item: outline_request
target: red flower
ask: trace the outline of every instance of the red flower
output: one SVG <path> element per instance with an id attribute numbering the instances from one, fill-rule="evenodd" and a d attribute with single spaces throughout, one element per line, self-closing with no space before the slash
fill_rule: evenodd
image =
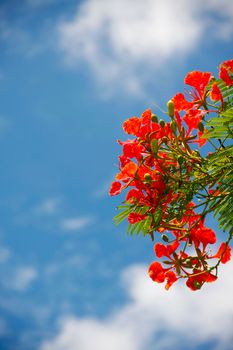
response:
<path id="1" fill-rule="evenodd" d="M 164 283 L 162 282 L 166 281 L 165 289 L 168 290 L 172 285 L 178 279 L 175 273 L 172 271 L 168 269 L 164 269 L 160 263 L 156 262 L 152 262 L 148 270 L 148 273 L 150 277 L 153 281 L 159 283 Z"/>
<path id="2" fill-rule="evenodd" d="M 149 265 L 148 273 L 151 279 L 156 282 L 160 283 L 164 282 L 165 278 L 165 273 L 166 271 L 159 262 L 152 262 L 150 266 Z"/>
<path id="3" fill-rule="evenodd" d="M 138 200 L 143 197 L 143 193 L 137 189 L 131 189 L 128 193 L 126 197 L 126 201 L 128 202 L 132 202 L 134 199 L 138 199 Z"/>
<path id="4" fill-rule="evenodd" d="M 190 111 L 189 109 L 183 118 L 189 129 L 189 133 L 190 132 L 194 129 L 198 129 L 198 125 L 200 121 L 201 121 L 203 117 L 206 112 L 206 111 L 195 109 L 196 110 L 192 109 Z"/>
<path id="5" fill-rule="evenodd" d="M 172 99 L 172 100 L 174 103 L 175 112 L 176 111 L 188 110 L 193 107 L 193 103 L 189 102 L 185 99 L 185 96 L 181 93 L 177 93 Z"/>
<path id="6" fill-rule="evenodd" d="M 203 102 L 204 100 L 205 89 L 209 82 L 211 77 L 211 73 L 207 72 L 193 71 L 189 73 L 188 73 L 183 81 L 187 84 L 193 87 L 196 91 L 195 91 L 192 93 L 190 93 L 191 99 L 192 97 L 193 102 L 200 102 L 200 106 Z"/>
<path id="7" fill-rule="evenodd" d="M 146 215 L 142 215 L 137 213 L 130 213 L 128 216 L 128 220 L 130 224 L 135 224 L 137 222 L 144 220 L 146 217 Z"/>
<path id="8" fill-rule="evenodd" d="M 217 252 L 213 257 L 212 255 L 212 258 L 216 258 L 220 259 L 223 264 L 224 264 L 229 261 L 230 261 L 231 257 L 231 247 L 225 243 L 223 241 L 220 246 Z"/>
<path id="9" fill-rule="evenodd" d="M 118 158 L 120 163 L 120 167 L 119 165 L 120 168 L 125 166 L 126 164 L 130 162 L 130 159 L 124 155 L 120 155 Z"/>
<path id="10" fill-rule="evenodd" d="M 155 243 L 154 249 L 155 253 L 158 258 L 160 258 L 167 255 L 167 251 L 166 247 L 167 248 L 164 244 L 158 243 L 156 245 Z"/>
<path id="11" fill-rule="evenodd" d="M 144 111 L 141 116 L 141 123 L 147 125 L 151 123 L 152 112 L 151 109 L 148 109 Z"/>
<path id="12" fill-rule="evenodd" d="M 135 172 L 136 172 L 138 167 L 137 166 L 134 162 L 130 161 L 121 169 L 121 172 L 116 175 L 116 179 L 119 180 L 127 181 L 130 178 L 134 176 Z"/>
<path id="13" fill-rule="evenodd" d="M 110 196 L 118 195 L 121 191 L 123 187 L 120 182 L 114 181 L 111 185 L 109 192 Z"/>
<path id="14" fill-rule="evenodd" d="M 217 276 L 214 275 L 207 271 L 194 270 L 194 273 L 187 279 L 186 284 L 190 289 L 194 291 L 200 289 L 205 282 L 209 282 L 208 283 L 216 281 L 217 277 Z"/>
<path id="15" fill-rule="evenodd" d="M 128 134 L 131 134 L 137 136 L 139 135 L 139 133 L 141 122 L 139 118 L 137 117 L 133 117 L 128 119 L 123 123 L 123 127 L 124 131 Z"/>
<path id="16" fill-rule="evenodd" d="M 233 81 L 230 77 L 226 68 L 222 66 L 221 65 L 220 70 L 219 77 L 224 81 L 227 86 L 233 85 Z"/>
<path id="17" fill-rule="evenodd" d="M 128 140 L 124 142 L 118 140 L 118 143 L 123 146 L 123 156 L 127 157 L 128 158 L 134 158 L 134 157 L 139 161 L 141 160 L 143 151 L 144 151 L 144 147 L 136 140 Z"/>
<path id="18" fill-rule="evenodd" d="M 202 146 L 206 144 L 207 140 L 206 138 L 202 137 L 203 136 L 203 132 L 199 131 L 198 132 L 198 137 L 196 141 L 197 142 L 199 147 L 201 148 Z"/>
<path id="19" fill-rule="evenodd" d="M 178 278 L 177 277 L 175 273 L 173 271 L 169 270 L 165 272 L 165 279 L 167 282 L 165 286 L 166 291 L 167 290 L 172 286 L 174 282 L 176 282 Z"/>
<path id="20" fill-rule="evenodd" d="M 219 89 L 217 84 L 218 83 L 214 82 L 211 89 L 210 93 L 210 97 L 212 101 L 218 101 L 220 100 L 223 104 L 223 99 L 220 89 Z"/>
<path id="21" fill-rule="evenodd" d="M 233 73 L 233 59 L 226 61 L 221 64 L 231 73 Z"/>
<path id="22" fill-rule="evenodd" d="M 205 227 L 201 225 L 200 226 L 200 227 L 192 229 L 191 232 L 191 236 L 193 240 L 196 247 L 198 247 L 201 242 L 203 245 L 204 250 L 205 248 L 208 244 L 214 244 L 216 241 L 216 237 L 215 232 L 211 229 Z"/>
<path id="23" fill-rule="evenodd" d="M 227 86 L 233 85 L 233 80 L 231 76 L 228 74 L 233 74 L 233 60 L 228 60 L 230 61 L 226 61 L 221 64 L 220 67 L 219 77 L 224 81 Z"/>
<path id="24" fill-rule="evenodd" d="M 171 244 L 166 246 L 166 245 L 159 243 L 155 244 L 154 249 L 155 253 L 158 258 L 165 256 L 169 258 L 172 253 L 174 253 L 179 246 L 179 242 L 177 241 L 176 241 Z"/>

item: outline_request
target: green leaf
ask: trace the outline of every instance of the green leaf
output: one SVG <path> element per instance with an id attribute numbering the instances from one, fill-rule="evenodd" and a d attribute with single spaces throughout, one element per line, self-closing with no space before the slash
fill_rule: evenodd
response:
<path id="1" fill-rule="evenodd" d="M 113 218 L 115 219 L 113 219 L 116 225 L 117 225 L 125 219 L 133 210 L 134 206 L 130 205 L 123 205 L 118 207 L 120 209 L 122 209 L 122 211 Z"/>

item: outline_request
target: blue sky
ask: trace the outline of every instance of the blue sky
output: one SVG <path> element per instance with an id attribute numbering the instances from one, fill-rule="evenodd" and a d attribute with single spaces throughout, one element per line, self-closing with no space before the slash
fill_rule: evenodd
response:
<path id="1" fill-rule="evenodd" d="M 232 262 L 221 269 L 221 276 L 215 284 L 206 286 L 196 294 L 191 292 L 178 283 L 167 293 L 162 286 L 154 285 L 147 276 L 147 267 L 154 258 L 152 242 L 147 238 L 126 236 L 126 223 L 116 228 L 111 221 L 122 198 L 108 198 L 108 188 L 117 170 L 117 160 L 120 150 L 116 140 L 125 138 L 121 126 L 124 120 L 150 107 L 157 112 L 156 105 L 162 107 L 177 92 L 183 90 L 183 78 L 189 70 L 204 70 L 216 73 L 220 62 L 232 58 L 233 28 L 233 4 L 231 0 L 182 1 L 83 0 L 38 0 L 1 1 L 0 6 L 0 159 L 1 163 L 0 188 L 0 350 L 140 350 L 197 349 L 230 350 L 232 346 L 233 304 L 231 293 L 233 287 Z M 216 228 L 216 223 L 209 221 L 211 227 Z"/>

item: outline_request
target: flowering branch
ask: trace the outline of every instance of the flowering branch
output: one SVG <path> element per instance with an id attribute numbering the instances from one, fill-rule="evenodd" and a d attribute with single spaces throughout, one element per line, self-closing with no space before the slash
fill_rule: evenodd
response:
<path id="1" fill-rule="evenodd" d="M 129 233 L 149 235 L 153 241 L 156 233 L 162 241 L 155 244 L 154 249 L 157 259 L 163 259 L 162 264 L 157 261 L 152 262 L 148 272 L 153 281 L 160 283 L 166 282 L 165 288 L 169 289 L 173 283 L 179 279 L 185 278 L 187 286 L 192 290 L 200 289 L 207 282 L 216 281 L 219 264 L 229 262 L 231 255 L 231 249 L 229 245 L 233 234 L 233 171 L 232 167 L 233 147 L 231 143 L 233 131 L 233 59 L 220 64 L 219 79 L 215 79 L 210 72 L 193 71 L 186 75 L 184 82 L 192 88 L 184 94 L 178 92 L 167 104 L 167 114 L 170 119 L 169 123 L 160 119 L 148 109 L 139 117 L 133 117 L 123 122 L 123 130 L 134 138 L 123 142 L 118 141 L 124 151 L 119 157 L 119 171 L 109 190 L 111 196 L 120 194 L 122 190 L 128 190 L 124 203 L 118 208 L 122 211 L 114 218 L 117 224 L 127 217 L 129 224 Z M 228 235 L 224 242 L 220 243 L 217 251 L 214 255 L 209 247 L 217 242 L 215 231 L 205 226 L 206 216 L 211 213 L 217 216 L 220 226 Z M 203 146 L 208 142 L 213 148 L 213 152 L 205 154 Z"/>

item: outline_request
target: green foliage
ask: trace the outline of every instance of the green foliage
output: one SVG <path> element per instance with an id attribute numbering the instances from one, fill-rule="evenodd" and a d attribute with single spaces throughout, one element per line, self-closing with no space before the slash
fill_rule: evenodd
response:
<path id="1" fill-rule="evenodd" d="M 120 224 L 134 209 L 135 206 L 134 205 L 126 204 L 128 203 L 124 204 L 123 204 L 117 207 L 118 211 L 119 210 L 121 211 L 114 217 L 114 221 L 116 225 Z"/>
<path id="2" fill-rule="evenodd" d="M 226 111 L 222 113 L 218 116 L 214 118 L 211 118 L 207 123 L 207 133 L 205 133 L 205 138 L 215 138 L 224 140 L 225 139 L 232 138 L 233 134 L 233 108 L 231 107 Z"/>
<path id="3" fill-rule="evenodd" d="M 229 105 L 227 110 L 219 115 L 218 117 L 210 119 L 208 122 L 208 131 L 205 135 L 206 138 L 218 139 L 220 144 L 218 149 L 208 157 L 208 170 L 216 186 L 216 195 L 212 197 L 208 205 L 209 211 L 213 210 L 215 215 L 218 219 L 220 228 L 224 231 L 229 231 L 233 233 L 232 226 L 233 228 L 233 145 L 224 146 L 224 141 L 232 139 L 233 133 L 233 111 L 232 104 L 233 98 L 232 89 L 227 89 Z"/>

